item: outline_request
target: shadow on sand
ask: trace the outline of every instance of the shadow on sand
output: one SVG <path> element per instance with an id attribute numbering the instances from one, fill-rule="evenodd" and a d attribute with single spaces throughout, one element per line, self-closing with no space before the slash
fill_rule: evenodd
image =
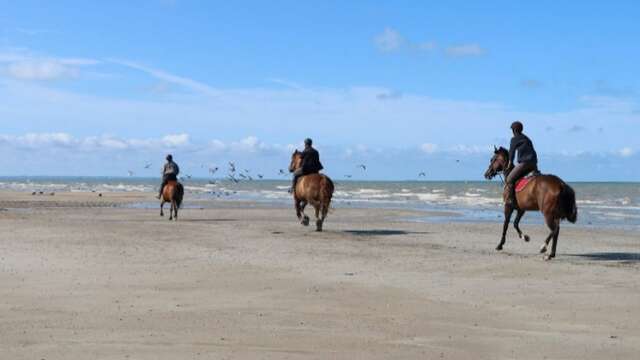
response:
<path id="1" fill-rule="evenodd" d="M 399 235 L 420 234 L 428 234 L 428 232 L 411 232 L 400 230 L 346 230 L 342 232 L 349 234 L 359 236 L 388 236 Z"/>
<path id="2" fill-rule="evenodd" d="M 570 256 L 582 258 L 589 260 L 596 261 L 606 261 L 611 262 L 630 263 L 640 263 L 640 253 L 618 252 L 595 252 L 597 253 L 575 254 L 568 255 Z"/>

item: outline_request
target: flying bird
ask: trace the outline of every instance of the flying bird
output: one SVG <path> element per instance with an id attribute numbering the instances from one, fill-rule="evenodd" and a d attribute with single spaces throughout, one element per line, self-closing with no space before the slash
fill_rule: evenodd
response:
<path id="1" fill-rule="evenodd" d="M 352 175 L 345 175 L 344 174 L 345 178 L 350 178 L 348 179 L 352 178 Z"/>
<path id="2" fill-rule="evenodd" d="M 426 177 L 426 173 L 425 172 L 421 172 L 417 175 L 420 177 Z"/>
<path id="3" fill-rule="evenodd" d="M 363 171 L 366 171 L 367 167 L 365 166 L 367 165 L 361 164 L 356 167 L 361 168 L 362 168 Z"/>
<path id="4" fill-rule="evenodd" d="M 209 173 L 213 175 L 214 174 L 218 171 L 219 168 L 218 167 L 214 167 L 214 168 L 209 167 Z"/>
<path id="5" fill-rule="evenodd" d="M 286 175 L 285 171 L 283 169 L 279 169 L 279 175 Z"/>
<path id="6" fill-rule="evenodd" d="M 233 162 L 229 162 L 229 171 L 233 173 L 236 171 L 235 163 Z"/>
<path id="7" fill-rule="evenodd" d="M 128 176 L 130 176 L 130 177 L 134 175 L 134 172 L 130 170 L 126 171 L 128 172 Z"/>
<path id="8" fill-rule="evenodd" d="M 144 167 L 145 169 L 149 169 L 152 165 L 152 164 L 151 162 L 147 162 Z"/>
<path id="9" fill-rule="evenodd" d="M 261 174 L 257 174 L 257 175 L 259 179 L 263 179 L 263 175 Z"/>

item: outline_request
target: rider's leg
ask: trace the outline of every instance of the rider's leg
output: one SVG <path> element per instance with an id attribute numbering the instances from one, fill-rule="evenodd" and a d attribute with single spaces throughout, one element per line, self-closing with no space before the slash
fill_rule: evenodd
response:
<path id="1" fill-rule="evenodd" d="M 509 174 L 505 181 L 505 191 L 507 194 L 507 198 L 505 203 L 512 206 L 513 208 L 517 208 L 517 202 L 515 196 L 515 189 L 517 181 L 523 176 L 523 164 L 519 164 L 515 166 Z"/>
<path id="2" fill-rule="evenodd" d="M 167 176 L 163 176 L 163 179 L 160 187 L 158 196 L 157 197 L 159 200 L 162 196 L 163 190 L 165 185 L 166 185 L 168 180 Z"/>
<path id="3" fill-rule="evenodd" d="M 292 185 L 290 189 L 289 188 L 289 193 L 293 193 L 295 189 L 298 180 L 303 174 L 301 167 L 300 169 L 298 169 L 293 172 L 293 176 Z"/>

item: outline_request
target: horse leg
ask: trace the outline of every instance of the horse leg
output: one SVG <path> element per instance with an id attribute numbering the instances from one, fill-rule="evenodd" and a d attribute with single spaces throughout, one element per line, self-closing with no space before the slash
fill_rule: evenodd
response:
<path id="1" fill-rule="evenodd" d="M 322 223 L 321 216 L 322 204 L 316 204 L 318 205 L 314 206 L 315 211 L 316 223 L 316 231 L 321 232 L 322 230 Z"/>
<path id="2" fill-rule="evenodd" d="M 301 202 L 297 199 L 294 198 L 294 207 L 296 211 L 296 215 L 299 220 L 302 221 L 302 212 L 300 204 Z"/>
<path id="3" fill-rule="evenodd" d="M 546 260 L 550 260 L 555 257 L 557 243 L 559 235 L 560 227 L 560 221 L 559 219 L 555 219 L 555 229 L 553 235 L 553 240 L 550 254 L 544 259 Z"/>
<path id="4" fill-rule="evenodd" d="M 309 224 L 310 219 L 309 218 L 304 212 L 304 210 L 307 204 L 307 201 L 303 200 L 300 204 L 300 207 L 302 218 L 301 222 L 303 226 L 308 226 Z"/>
<path id="5" fill-rule="evenodd" d="M 527 235 L 522 233 L 521 229 L 519 227 L 519 223 L 525 212 L 524 210 L 517 209 L 517 214 L 514 220 L 514 227 L 516 230 L 520 239 L 524 239 L 525 243 L 530 241 L 530 237 Z"/>
<path id="6" fill-rule="evenodd" d="M 172 200 L 170 207 L 170 215 L 169 220 L 173 220 L 174 203 Z"/>
<path id="7" fill-rule="evenodd" d="M 504 220 L 502 237 L 500 242 L 496 248 L 498 251 L 502 250 L 506 240 L 506 235 L 510 221 L 513 211 L 513 207 L 510 205 L 505 205 L 504 212 L 505 219 Z"/>
<path id="8" fill-rule="evenodd" d="M 163 201 L 165 200 L 161 201 L 160 208 L 160 216 L 164 216 L 163 207 L 165 202 Z"/>
<path id="9" fill-rule="evenodd" d="M 550 241 L 554 235 L 556 229 L 555 222 L 552 216 L 550 215 L 544 214 L 546 224 L 550 230 L 550 232 L 540 249 L 540 253 L 546 253 L 548 245 Z"/>
<path id="10" fill-rule="evenodd" d="M 172 204 L 174 211 L 174 218 L 177 222 L 178 218 L 178 206 L 176 201 L 174 200 L 172 203 Z"/>

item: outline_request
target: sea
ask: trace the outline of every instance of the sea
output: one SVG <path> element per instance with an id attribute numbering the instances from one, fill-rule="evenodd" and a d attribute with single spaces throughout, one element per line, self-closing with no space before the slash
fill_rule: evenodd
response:
<path id="1" fill-rule="evenodd" d="M 334 208 L 387 208 L 422 211 L 424 215 L 406 219 L 412 221 L 437 222 L 501 222 L 503 218 L 501 197 L 502 185 L 500 181 L 359 181 L 342 180 L 337 182 L 333 203 Z M 616 228 L 640 231 L 640 183 L 606 182 L 574 182 L 569 184 L 575 189 L 579 213 L 577 226 Z M 185 187 L 185 207 L 202 206 L 202 200 L 249 201 L 286 206 L 291 205 L 291 197 L 288 191 L 290 180 L 269 180 L 233 181 L 226 179 L 194 179 L 181 179 Z M 159 185 L 159 179 L 131 177 L 124 178 L 106 177 L 0 177 L 0 190 L 30 192 L 142 192 L 155 193 Z M 542 216 L 536 212 L 530 212 L 523 218 L 523 223 L 543 223 Z M 157 202 L 135 204 L 140 207 L 157 207 Z M 189 205 L 189 199 L 198 200 L 196 205 Z M 433 216 L 434 212 L 442 215 Z"/>

